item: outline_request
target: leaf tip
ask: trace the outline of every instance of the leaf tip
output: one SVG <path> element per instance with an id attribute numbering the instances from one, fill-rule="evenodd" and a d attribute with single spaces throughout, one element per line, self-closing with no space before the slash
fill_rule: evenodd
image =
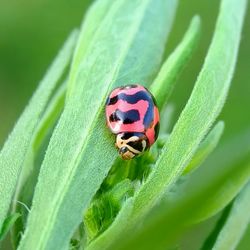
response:
<path id="1" fill-rule="evenodd" d="M 201 17 L 199 15 L 195 15 L 195 17 L 194 15 L 191 21 L 190 28 L 191 29 L 195 30 L 195 33 L 199 34 L 200 32 L 201 34 L 201 30 L 202 24 Z"/>
<path id="2" fill-rule="evenodd" d="M 220 121 L 215 125 L 218 131 L 219 129 L 220 133 L 221 134 L 222 134 L 224 130 L 225 126 L 225 122 L 221 120 L 222 121 Z"/>

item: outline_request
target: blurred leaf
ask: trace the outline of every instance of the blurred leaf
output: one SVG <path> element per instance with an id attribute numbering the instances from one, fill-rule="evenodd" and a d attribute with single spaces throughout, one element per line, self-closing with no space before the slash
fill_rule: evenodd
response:
<path id="1" fill-rule="evenodd" d="M 196 47 L 200 37 L 201 30 L 200 17 L 196 15 L 192 20 L 190 25 L 183 39 L 171 55 L 170 55 L 162 66 L 161 69 L 153 83 L 150 87 L 150 89 L 154 96 L 157 97 L 157 104 L 160 110 L 168 100 L 172 92 L 175 85 L 177 79 L 190 59 Z"/>
<path id="2" fill-rule="evenodd" d="M 218 122 L 213 128 L 201 143 L 199 147 L 195 153 L 192 159 L 185 169 L 184 170 L 183 174 L 185 174 L 189 173 L 195 169 L 196 168 L 200 166 L 211 153 L 216 147 L 219 142 L 220 139 L 224 129 L 224 122 Z"/>
<path id="3" fill-rule="evenodd" d="M 28 220 L 27 227 L 18 249 L 67 249 L 72 234 L 81 221 L 82 215 L 107 174 L 113 162 L 117 156 L 112 136 L 105 126 L 103 109 L 108 92 L 113 88 L 125 83 L 138 82 L 145 84 L 149 84 L 158 70 L 163 52 L 167 35 L 169 31 L 175 11 L 176 1 L 172 0 L 166 0 L 128 1 L 123 0 L 119 1 L 108 1 L 113 4 L 100 24 L 98 33 L 89 41 L 90 45 L 83 54 L 80 65 L 75 66 L 77 74 L 74 84 L 69 83 L 71 93 L 68 97 L 64 110 L 52 136 L 43 162 L 35 191 L 33 205 Z M 98 1 L 94 8 L 102 8 L 102 1 Z M 96 12 L 92 10 L 92 16 Z M 84 42 L 79 39 L 79 43 Z"/>
<path id="4" fill-rule="evenodd" d="M 236 199 L 235 200 L 231 210 L 228 218 L 218 237 L 216 242 L 212 249 L 215 250 L 234 250 L 240 241 L 245 232 L 250 221 L 250 212 L 249 214 L 250 206 L 250 183 L 248 183 L 240 193 Z"/>
<path id="5" fill-rule="evenodd" d="M 195 250 L 199 249 L 200 250 L 205 250 L 201 248 L 208 237 L 214 230 L 214 229 L 217 225 L 223 216 L 222 213 L 219 213 L 214 216 L 202 222 L 192 226 L 185 231 L 183 235 L 179 238 L 177 242 L 173 243 L 179 246 L 181 250 L 187 250 L 185 249 L 191 250 Z M 211 247 L 207 249 L 211 250 Z"/>
<path id="6" fill-rule="evenodd" d="M 134 236 L 134 228 L 147 213 L 165 194 L 167 189 L 169 189 L 181 174 L 184 168 L 189 162 L 192 156 L 220 112 L 225 101 L 235 67 L 241 34 L 241 30 L 246 7 L 246 1 L 223 0 L 222 2 L 214 36 L 203 67 L 190 98 L 171 134 L 169 139 L 162 151 L 153 171 L 145 183 L 139 190 L 132 199 L 133 206 L 132 211 L 128 216 L 127 211 L 127 206 L 125 204 L 113 225 L 90 245 L 89 249 L 119 249 L 152 249 L 152 242 L 146 241 L 134 241 L 129 244 L 128 237 L 124 237 L 125 230 Z M 152 235 L 148 234 L 146 238 L 152 240 Z M 127 222 L 124 224 L 120 223 L 119 219 Z M 162 236 L 155 227 L 153 232 L 157 232 Z M 124 213 L 127 215 L 127 220 L 124 220 Z"/>
<path id="7" fill-rule="evenodd" d="M 249 222 L 247 230 L 245 231 L 244 235 L 241 240 L 236 249 L 239 250 L 243 250 L 248 249 L 250 242 L 250 224 Z"/>
<path id="8" fill-rule="evenodd" d="M 233 203 L 233 199 L 223 210 L 221 213 L 220 217 L 213 229 L 210 233 L 211 234 L 208 234 L 206 239 L 204 239 L 203 243 L 200 247 L 200 250 L 211 250 L 215 242 L 218 235 L 225 223 L 227 219 L 231 209 Z"/>
<path id="9" fill-rule="evenodd" d="M 4 222 L 0 231 L 0 241 L 2 241 L 5 237 L 18 218 L 22 215 L 18 213 L 13 213 L 15 214 L 12 214 L 6 218 Z"/>
<path id="10" fill-rule="evenodd" d="M 175 108 L 174 104 L 170 103 L 166 105 L 166 106 L 162 111 L 161 109 L 160 115 L 160 119 L 161 125 L 159 133 L 170 133 L 172 124 L 174 124 L 174 114 Z"/>
<path id="11" fill-rule="evenodd" d="M 4 145 L 0 155 L 0 170 L 1 174 L 0 177 L 0 228 L 5 218 L 11 202 L 12 197 L 14 193 L 19 175 L 23 165 L 26 155 L 30 145 L 31 139 L 38 124 L 42 114 L 52 93 L 56 87 L 65 70 L 69 64 L 73 52 L 73 48 L 77 37 L 77 33 L 73 32 L 57 57 L 33 96 L 29 104 L 19 119 L 8 139 Z"/>

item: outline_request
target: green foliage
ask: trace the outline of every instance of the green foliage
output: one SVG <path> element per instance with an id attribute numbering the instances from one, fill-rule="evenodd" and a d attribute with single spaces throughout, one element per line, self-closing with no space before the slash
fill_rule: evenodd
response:
<path id="1" fill-rule="evenodd" d="M 160 71 L 157 76 L 150 88 L 152 92 L 157 98 L 157 106 L 161 109 L 168 100 L 172 92 L 176 82 L 177 78 L 180 74 L 193 54 L 193 52 L 196 47 L 200 37 L 200 18 L 197 16 L 193 18 L 193 19 L 188 30 L 183 38 L 182 42 L 178 45 L 174 52 L 170 55 L 166 61 L 162 66 Z"/>
<path id="2" fill-rule="evenodd" d="M 222 122 L 220 122 L 212 129 L 203 141 L 202 141 L 190 162 L 189 163 L 184 170 L 183 174 L 186 174 L 200 166 L 211 153 L 216 147 L 221 137 L 222 133 L 224 129 L 224 123 Z"/>
<path id="3" fill-rule="evenodd" d="M 250 178 L 250 166 L 245 164 L 250 161 L 250 149 L 249 145 L 250 135 L 249 131 L 236 138 L 234 138 L 221 147 L 221 150 L 216 152 L 212 160 L 203 165 L 195 171 L 188 175 L 180 178 L 173 187 L 169 190 L 160 204 L 149 212 L 146 216 L 147 220 L 143 220 L 144 222 L 138 229 L 138 235 L 133 230 L 133 237 L 130 242 L 127 235 L 125 247 L 120 249 L 152 249 L 153 246 L 158 245 L 160 250 L 165 245 L 170 246 L 184 234 L 185 230 L 193 225 L 212 217 L 227 205 L 240 191 Z M 234 150 L 231 148 L 237 145 L 238 154 L 229 155 Z M 240 147 L 236 142 L 241 142 Z M 229 156 L 225 160 L 224 155 Z"/>
<path id="4" fill-rule="evenodd" d="M 132 196 L 134 192 L 134 187 L 129 179 L 124 179 L 118 183 L 112 188 L 106 192 L 101 195 L 97 196 L 88 209 L 85 214 L 84 220 L 88 242 L 94 238 L 104 231 L 109 227 L 121 208 L 126 198 Z"/>
<path id="5" fill-rule="evenodd" d="M 31 204 L 35 187 L 37 182 L 40 169 L 50 138 L 53 132 L 55 126 L 62 111 L 64 105 L 66 89 L 66 85 L 64 82 L 56 91 L 49 102 L 45 111 L 32 138 L 29 153 L 26 157 L 23 166 L 21 174 L 19 178 L 14 198 L 13 207 L 13 212 L 17 212 L 23 215 L 20 220 L 18 220 L 13 229 L 12 236 L 13 236 L 12 243 L 16 248 L 21 236 L 21 232 L 23 233 Z"/>
<path id="6" fill-rule="evenodd" d="M 64 72 L 69 64 L 72 54 L 77 35 L 75 31 L 70 37 L 47 73 L 31 100 L 29 104 L 23 113 L 2 149 L 0 155 L 0 196 L 0 229 L 8 211 L 18 178 L 20 172 L 26 155 L 27 155 L 31 139 L 52 93 L 56 87 Z"/>
<path id="7" fill-rule="evenodd" d="M 132 82 L 149 83 L 156 73 L 160 63 L 167 35 L 169 29 L 165 29 L 166 23 L 170 26 L 174 11 L 175 1 L 154 1 L 150 0 L 139 5 L 139 1 L 119 1 L 112 4 L 86 52 L 78 51 L 83 57 L 80 64 L 73 64 L 71 69 L 72 73 L 77 66 L 77 75 L 68 81 L 76 81 L 69 85 L 69 95 L 63 112 L 51 138 L 41 169 L 34 196 L 34 202 L 27 223 L 27 228 L 19 247 L 21 249 L 43 248 L 62 249 L 67 245 L 74 230 L 81 221 L 81 215 L 102 183 L 116 157 L 116 154 L 111 137 L 105 126 L 103 114 L 103 108 L 108 91 L 124 82 Z M 94 8 L 102 8 L 102 2 L 98 1 Z M 154 23 L 158 24 L 158 29 L 154 28 Z M 96 12 L 92 10 L 89 16 Z M 80 42 L 84 36 L 80 35 Z M 114 24 L 113 20 L 118 20 Z M 74 208 L 72 212 L 72 203 Z"/>
<path id="8" fill-rule="evenodd" d="M 90 8 L 83 22 L 79 36 L 74 32 L 69 38 L 32 98 L 0 153 L 0 240 L 12 229 L 12 241 L 15 249 L 86 249 L 90 250 L 113 249 L 161 249 L 179 247 L 181 237 L 196 224 L 208 220 L 232 203 L 231 211 L 225 210 L 219 224 L 207 238 L 215 249 L 228 249 L 236 246 L 245 232 L 250 219 L 245 216 L 248 206 L 249 185 L 245 185 L 250 180 L 249 149 L 250 134 L 248 130 L 216 148 L 224 129 L 224 122 L 219 122 L 213 126 L 224 104 L 230 85 L 236 62 L 244 16 L 246 9 L 246 0 L 222 0 L 213 38 L 204 63 L 189 99 L 170 133 L 169 128 L 169 99 L 179 77 L 192 56 L 201 35 L 201 22 L 198 16 L 194 17 L 181 42 L 161 66 L 165 45 L 173 22 L 178 0 L 144 0 L 126 1 L 97 0 Z M 131 161 L 124 161 L 118 157 L 114 145 L 114 138 L 106 127 L 104 113 L 105 102 L 108 94 L 116 86 L 137 82 L 149 88 L 155 97 L 162 115 L 162 126 L 158 140 L 147 152 Z M 12 215 L 6 216 L 11 203 Z M 236 232 L 234 228 L 240 224 L 240 229 Z"/>
<path id="9" fill-rule="evenodd" d="M 232 250 L 236 248 L 242 237 L 247 228 L 248 225 L 250 221 L 249 206 L 250 208 L 250 185 L 249 182 L 240 193 L 234 202 L 228 218 L 223 228 L 219 234 L 216 242 L 214 246 L 213 245 L 213 250 Z"/>
<path id="10" fill-rule="evenodd" d="M 110 0 L 104 0 L 102 1 L 97 1 L 93 3 L 93 4 L 88 11 L 87 16 L 83 21 L 82 27 L 79 39 L 79 43 L 78 41 L 75 51 L 74 56 L 70 73 L 70 80 L 68 84 L 69 86 L 67 93 L 67 95 L 70 95 L 72 87 L 73 89 L 75 84 L 76 79 L 79 69 L 79 65 L 81 64 L 82 60 L 84 57 L 86 52 L 89 47 L 93 46 L 92 41 L 94 42 L 96 35 L 98 40 L 98 34 L 103 30 L 100 28 L 104 26 L 100 25 L 100 24 L 106 16 L 107 19 L 108 15 L 105 14 L 111 9 L 111 4 Z"/>
<path id="11" fill-rule="evenodd" d="M 153 92 L 155 86 L 162 86 L 162 92 L 166 94 L 167 97 L 169 97 L 174 86 L 175 80 L 182 70 L 188 61 L 194 49 L 198 39 L 200 30 L 200 21 L 198 17 L 195 17 L 192 21 L 190 27 L 187 32 L 182 41 L 178 47 L 166 61 L 162 67 L 159 73 L 150 88 Z M 101 188 L 102 191 L 106 189 L 110 186 L 113 186 L 121 181 L 125 178 L 128 178 L 136 184 L 137 186 L 145 182 L 146 179 L 151 171 L 154 164 L 159 156 L 160 152 L 166 141 L 168 137 L 166 133 L 167 132 L 162 129 L 158 140 L 151 150 L 151 152 L 147 152 L 144 156 L 138 158 L 133 161 L 125 162 L 120 159 L 119 158 L 110 171 L 109 175 L 104 182 Z M 160 92 L 156 90 L 155 96 L 162 104 L 158 107 L 161 109 L 164 103 L 164 95 Z M 183 58 L 181 51 L 186 51 L 185 48 L 189 48 L 188 52 L 185 52 Z M 91 219 L 95 221 L 97 219 L 93 218 Z M 167 64 L 170 67 L 166 67 Z"/>
<path id="12" fill-rule="evenodd" d="M 179 118 L 172 132 L 167 145 L 163 148 L 163 152 L 156 163 L 155 170 L 148 181 L 140 190 L 135 198 L 134 212 L 135 216 L 142 214 L 142 211 L 147 209 L 152 203 L 147 202 L 150 200 L 155 201 L 161 197 L 165 192 L 166 188 L 172 184 L 178 177 L 187 163 L 191 158 L 199 144 L 220 112 L 226 97 L 232 76 L 236 61 L 237 52 L 238 50 L 243 19 L 246 6 L 246 1 L 242 1 L 237 3 L 228 0 L 222 2 L 220 14 L 217 24 L 215 34 L 208 53 L 203 67 L 192 93 L 187 104 Z M 223 54 L 219 49 L 226 46 Z M 236 6 L 237 8 L 237 16 L 234 15 Z M 225 63 L 221 64 L 222 60 Z"/>
<path id="13" fill-rule="evenodd" d="M 135 227 L 140 219 L 144 217 L 153 206 L 158 201 L 165 195 L 167 189 L 169 189 L 179 176 L 191 159 L 200 143 L 219 113 L 225 100 L 232 76 L 236 61 L 236 57 L 239 45 L 241 31 L 244 14 L 246 6 L 246 1 L 237 2 L 224 0 L 221 5 L 220 14 L 217 22 L 215 34 L 202 69 L 190 98 L 175 126 L 154 167 L 154 171 L 150 175 L 148 179 L 129 202 L 123 206 L 124 214 L 122 210 L 117 219 L 109 229 L 90 246 L 90 249 L 103 249 L 106 245 L 111 249 L 120 242 L 121 249 L 128 249 L 134 247 L 133 243 L 140 242 L 140 248 L 147 247 L 150 249 L 150 245 L 145 242 L 142 246 L 142 241 L 133 240 L 131 247 L 126 237 L 126 244 L 129 246 L 122 248 L 121 239 L 125 240 L 124 233 L 125 229 L 134 235 L 134 229 L 129 229 Z M 219 50 L 226 46 L 224 53 Z M 237 18 L 234 14 L 237 7 Z M 111 238 L 117 240 L 110 241 Z M 221 61 L 225 62 L 222 66 Z M 125 221 L 124 217 L 128 218 Z M 152 234 L 150 239 L 152 240 Z"/>
<path id="14" fill-rule="evenodd" d="M 21 215 L 22 214 L 16 213 L 15 213 L 11 215 L 6 218 L 3 224 L 2 228 L 0 232 L 0 241 L 2 241 L 5 237 L 10 229 L 16 221 Z"/>

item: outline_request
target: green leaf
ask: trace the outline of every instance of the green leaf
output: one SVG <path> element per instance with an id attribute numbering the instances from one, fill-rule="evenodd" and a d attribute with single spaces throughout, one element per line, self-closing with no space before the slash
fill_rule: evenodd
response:
<path id="1" fill-rule="evenodd" d="M 166 107 L 161 110 L 160 115 L 160 119 L 161 125 L 159 133 L 162 134 L 167 133 L 169 134 L 171 130 L 172 124 L 174 124 L 174 114 L 175 108 L 173 104 L 171 103 L 170 103 L 166 105 Z"/>
<path id="2" fill-rule="evenodd" d="M 248 183 L 240 193 L 234 202 L 228 218 L 225 224 L 217 238 L 217 240 L 215 244 L 212 249 L 215 250 L 231 250 L 235 249 L 245 232 L 249 223 L 250 223 L 250 215 L 249 211 L 250 207 L 250 183 Z"/>
<path id="3" fill-rule="evenodd" d="M 163 96 L 161 92 L 157 91 L 156 84 L 160 85 L 163 91 L 166 94 L 167 100 L 171 94 L 174 84 L 172 81 L 176 80 L 178 75 L 179 75 L 189 60 L 196 47 L 199 38 L 200 32 L 200 21 L 199 17 L 194 17 L 182 41 L 174 51 L 169 57 L 163 65 L 161 69 L 153 83 L 151 91 L 155 91 L 155 98 L 160 100 Z M 126 215 L 127 217 L 129 212 L 132 208 L 132 200 L 129 204 L 131 209 L 126 208 L 126 210 L 122 210 L 117 219 L 118 223 L 114 222 L 112 226 L 111 233 L 112 234 L 113 227 L 115 232 L 117 235 L 119 231 L 118 227 L 123 228 L 120 220 L 127 223 Z M 107 235 L 104 231 L 104 234 L 100 236 L 100 238 L 89 247 L 95 248 L 95 244 L 101 244 L 100 249 L 108 245 L 110 241 L 109 238 L 109 229 Z M 164 132 L 168 124 L 163 124 L 161 131 L 161 133 Z M 162 99 L 160 108 L 162 109 L 166 101 Z M 166 112 L 168 113 L 169 109 L 167 108 Z M 122 230 L 119 232 L 123 232 L 123 229 Z"/>
<path id="4" fill-rule="evenodd" d="M 38 176 L 39 171 L 42 159 L 37 164 L 36 162 L 38 157 L 43 158 L 47 144 L 56 123 L 62 111 L 64 105 L 66 90 L 66 86 L 65 81 L 52 97 L 47 106 L 42 116 L 31 140 L 29 151 L 26 157 L 24 166 L 21 173 L 18 183 L 18 186 L 16 192 L 16 201 L 18 196 L 19 190 L 23 192 L 23 185 L 29 194 L 30 195 L 24 195 L 30 200 L 32 196 L 31 194 L 33 189 L 31 186 L 27 185 L 27 179 L 32 178 L 36 182 L 37 176 L 35 179 L 33 175 Z M 27 203 L 23 199 L 22 202 Z M 33 183 L 33 188 L 35 183 Z M 39 154 L 43 154 L 42 156 Z"/>
<path id="5" fill-rule="evenodd" d="M 205 195 L 209 197 L 202 205 L 198 212 L 194 213 L 196 219 L 192 219 L 188 222 L 197 223 L 214 215 L 227 205 L 237 194 L 247 182 L 250 177 L 250 168 L 246 164 L 250 159 L 250 148 L 249 144 L 250 136 L 250 131 L 247 131 L 240 134 L 226 142 L 217 149 L 205 163 L 205 164 L 190 176 L 186 183 L 182 183 L 181 187 L 178 191 L 179 195 L 184 190 L 190 187 L 190 195 L 189 200 L 192 196 L 194 199 L 204 197 Z M 195 188 L 196 184 L 200 186 L 200 189 Z M 201 200 L 197 200 L 197 204 L 202 202 Z"/>
<path id="6" fill-rule="evenodd" d="M 22 218 L 16 223 L 12 230 L 12 234 L 11 235 L 14 248 L 17 248 L 18 243 L 24 230 L 24 226 L 26 222 L 28 216 L 28 212 L 27 208 L 31 207 L 32 200 L 34 191 L 37 181 L 40 169 L 45 153 L 47 147 L 51 136 L 55 126 L 63 109 L 64 105 L 66 89 L 66 85 L 67 84 L 63 83 L 56 92 L 50 100 L 33 136 L 23 166 L 18 182 L 14 198 L 12 211 L 22 214 Z"/>
<path id="7" fill-rule="evenodd" d="M 249 222 L 248 227 L 245 232 L 244 235 L 238 245 L 236 249 L 239 250 L 244 250 L 248 248 L 250 240 L 250 224 Z"/>
<path id="8" fill-rule="evenodd" d="M 220 139 L 224 129 L 224 122 L 218 122 L 214 127 L 209 133 L 206 137 L 201 143 L 199 147 L 195 153 L 192 159 L 185 169 L 184 170 L 183 174 L 185 174 L 189 173 L 201 165 L 205 160 L 211 153 L 216 147 L 219 142 Z"/>
<path id="9" fill-rule="evenodd" d="M 130 179 L 125 179 L 113 186 L 113 188 L 107 191 L 107 192 L 100 196 L 91 203 L 91 205 L 84 215 L 84 221 L 85 229 L 88 241 L 91 240 L 103 231 L 111 224 L 114 218 L 120 209 L 126 198 L 132 196 L 134 192 L 134 187 Z"/>
<path id="10" fill-rule="evenodd" d="M 246 0 L 237 1 L 231 0 L 224 0 L 222 2 L 214 36 L 211 44 L 203 67 L 190 98 L 173 130 L 167 143 L 164 147 L 152 173 L 149 176 L 146 182 L 139 190 L 132 199 L 133 207 L 131 214 L 126 213 L 127 208 L 126 203 L 121 211 L 121 215 L 117 217 L 117 221 L 109 229 L 90 245 L 89 249 L 111 249 L 118 245 L 122 248 L 121 240 L 125 230 L 132 232 L 134 227 L 147 213 L 165 194 L 167 189 L 170 189 L 173 184 L 181 174 L 186 165 L 188 164 L 202 140 L 217 117 L 225 101 L 235 67 L 241 34 L 242 25 L 246 7 Z M 119 223 L 119 217 L 126 221 L 126 224 Z M 127 220 L 124 219 L 123 212 L 127 215 Z"/>
<path id="11" fill-rule="evenodd" d="M 108 17 L 109 16 L 105 14 L 111 9 L 112 3 L 111 5 L 110 0 L 104 0 L 100 1 L 95 1 L 90 7 L 83 21 L 82 28 L 77 46 L 74 54 L 73 61 L 71 66 L 70 79 L 68 82 L 68 88 L 67 95 L 68 97 L 71 93 L 73 88 L 75 88 L 75 84 L 77 75 L 79 70 L 79 66 L 82 62 L 85 55 L 89 47 L 93 46 L 92 42 L 90 41 L 94 41 L 93 37 L 98 36 L 100 32 L 102 32 L 100 23 L 103 22 L 106 17 Z"/>
<path id="12" fill-rule="evenodd" d="M 245 164 L 250 161 L 250 148 L 249 144 L 250 136 L 250 131 L 247 131 L 227 142 L 218 150 L 198 169 L 185 177 L 181 177 L 177 183 L 169 190 L 160 204 L 152 209 L 146 216 L 147 220 L 145 220 L 137 230 L 133 229 L 133 235 L 130 242 L 128 234 L 126 238 L 126 245 L 123 249 L 151 249 L 156 246 L 170 246 L 176 240 L 182 236 L 186 229 L 193 225 L 205 220 L 213 216 L 226 206 L 238 193 L 248 181 L 250 177 L 250 166 Z"/>
<path id="13" fill-rule="evenodd" d="M 54 127 L 59 117 L 62 112 L 65 102 L 66 89 L 68 80 L 65 80 L 60 86 L 55 93 L 48 104 L 36 132 L 32 143 L 34 152 L 35 152 L 42 146 L 44 139 L 51 129 L 53 127 Z"/>
<path id="14" fill-rule="evenodd" d="M 240 39 L 243 20 L 246 8 L 246 0 L 241 0 L 236 2 L 233 0 L 223 0 L 222 2 L 214 36 L 205 61 L 189 100 L 171 134 L 167 144 L 163 149 L 161 155 L 156 164 L 154 172 L 150 175 L 148 180 L 135 196 L 133 217 L 137 217 L 145 213 L 158 200 L 164 195 L 166 188 L 171 186 L 180 175 L 196 150 L 199 144 L 206 134 L 221 110 L 225 101 L 233 74 L 236 62 Z M 222 53 L 221 48 L 224 48 Z"/>
<path id="15" fill-rule="evenodd" d="M 213 230 L 207 235 L 206 239 L 204 239 L 200 247 L 200 250 L 208 250 L 212 249 L 213 246 L 219 233 L 224 225 L 227 219 L 231 209 L 232 208 L 233 200 L 223 209 L 224 210 L 220 213 L 217 214 L 219 215 L 212 217 L 215 218 L 219 216 L 219 218 L 214 226 Z"/>
<path id="16" fill-rule="evenodd" d="M 161 69 L 150 88 L 151 91 L 156 98 L 159 109 L 161 109 L 168 100 L 172 92 L 175 85 L 177 79 L 190 59 L 193 53 L 195 48 L 196 48 L 200 37 L 201 29 L 200 16 L 195 16 L 192 20 L 190 25 L 183 39 L 171 55 L 170 55 L 162 66 Z"/>
<path id="17" fill-rule="evenodd" d="M 70 69 L 77 72 L 74 82 L 69 84 L 71 93 L 68 97 L 64 110 L 51 138 L 41 170 L 35 192 L 33 204 L 28 220 L 26 231 L 18 249 L 64 249 L 68 247 L 69 241 L 74 231 L 81 221 L 82 215 L 107 174 L 117 155 L 114 145 L 114 139 L 105 126 L 104 111 L 105 100 L 109 91 L 114 87 L 132 82 L 139 82 L 146 85 L 150 83 L 158 70 L 163 52 L 167 35 L 170 29 L 176 6 L 176 1 L 172 0 L 167 1 L 163 0 L 132 1 L 123 0 L 119 1 L 110 1 L 111 6 L 100 24 L 98 33 L 91 38 L 90 45 L 83 54 L 77 69 Z M 98 1 L 94 8 L 102 8 L 102 1 Z"/>
<path id="18" fill-rule="evenodd" d="M 18 218 L 22 215 L 18 213 L 15 213 L 11 215 L 6 218 L 4 222 L 0 231 L 0 241 L 2 241 L 5 237 Z"/>
<path id="19" fill-rule="evenodd" d="M 52 65 L 33 96 L 14 128 L 4 146 L 0 154 L 0 173 L 1 171 L 0 180 L 0 228 L 5 218 L 10 205 L 21 169 L 29 147 L 31 139 L 49 99 L 52 93 L 56 87 L 60 79 L 68 66 L 73 52 L 73 48 L 78 34 L 74 31 L 71 35 L 64 46 Z"/>

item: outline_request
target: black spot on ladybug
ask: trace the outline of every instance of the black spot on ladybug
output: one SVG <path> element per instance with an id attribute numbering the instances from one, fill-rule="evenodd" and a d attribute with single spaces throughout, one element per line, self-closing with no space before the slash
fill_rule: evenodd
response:
<path id="1" fill-rule="evenodd" d="M 126 132 L 122 133 L 121 139 L 126 140 L 132 137 L 132 136 L 136 136 L 140 138 L 141 136 L 141 138 L 145 138 L 145 135 L 143 133 L 137 132 Z"/>
<path id="2" fill-rule="evenodd" d="M 135 133 L 133 132 L 124 132 L 121 137 L 121 139 L 126 140 L 135 135 Z"/>
<path id="3" fill-rule="evenodd" d="M 113 104 L 117 103 L 118 99 L 118 96 L 113 96 L 115 97 L 109 98 L 108 99 L 107 98 L 106 105 L 115 105 Z"/>
<path id="4" fill-rule="evenodd" d="M 114 122 L 118 120 L 119 120 L 119 119 L 116 114 L 115 112 L 111 114 L 109 118 L 109 119 L 110 122 Z"/>
<path id="5" fill-rule="evenodd" d="M 109 118 L 110 122 L 121 121 L 122 121 L 123 124 L 131 124 L 135 122 L 140 120 L 140 115 L 138 111 L 133 109 L 126 112 L 123 112 L 117 109 L 116 111 L 111 114 Z"/>
<path id="6" fill-rule="evenodd" d="M 155 141 L 158 137 L 160 127 L 160 123 L 158 121 L 154 128 L 155 136 Z"/>
<path id="7" fill-rule="evenodd" d="M 108 98 L 107 103 L 107 105 L 112 105 L 116 104 L 118 100 L 122 100 L 125 101 L 130 104 L 134 104 L 141 100 L 151 101 L 152 102 L 151 98 L 148 96 L 147 92 L 143 91 L 140 91 L 132 95 L 128 95 L 124 93 L 122 93 L 118 95 L 111 98 Z"/>
<path id="8" fill-rule="evenodd" d="M 151 122 L 152 122 L 152 118 L 154 114 L 154 102 L 152 98 L 152 95 L 148 93 L 150 92 L 144 91 L 138 91 L 138 92 L 132 95 L 128 95 L 124 93 L 121 93 L 111 98 L 107 101 L 107 105 L 112 105 L 116 104 L 118 100 L 122 100 L 130 104 L 134 104 L 141 100 L 144 100 L 148 102 L 148 106 L 147 110 L 143 119 L 143 123 L 146 129 L 147 128 L 149 127 Z"/>
<path id="9" fill-rule="evenodd" d="M 128 145 L 135 149 L 136 150 L 140 151 L 141 153 L 143 151 L 143 147 L 142 142 L 141 140 L 137 141 L 131 141 L 126 144 Z"/>

